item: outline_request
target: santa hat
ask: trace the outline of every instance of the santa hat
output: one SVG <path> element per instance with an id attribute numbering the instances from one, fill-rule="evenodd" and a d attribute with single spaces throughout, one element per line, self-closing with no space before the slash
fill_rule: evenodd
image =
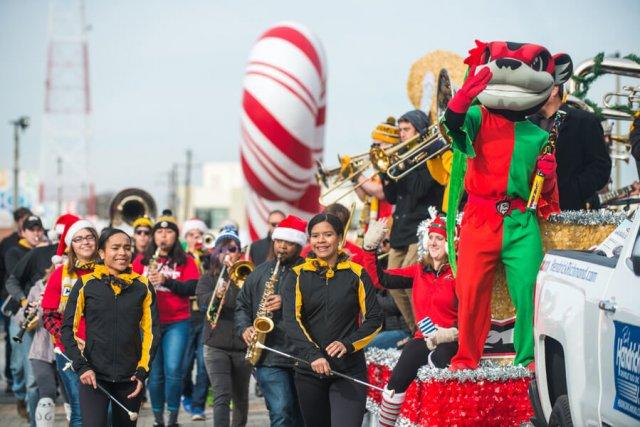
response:
<path id="1" fill-rule="evenodd" d="M 297 216 L 289 215 L 283 219 L 273 231 L 271 236 L 272 240 L 283 240 L 289 242 L 295 243 L 301 246 L 305 245 L 307 241 L 307 236 L 306 231 L 307 222 Z"/>
<path id="2" fill-rule="evenodd" d="M 59 265 L 62 261 L 62 256 L 66 250 L 67 246 L 65 242 L 65 238 L 71 225 L 80 220 L 80 218 L 72 214 L 65 214 L 58 217 L 54 226 L 54 230 L 58 233 L 59 238 L 56 253 L 52 258 L 52 263 Z"/>
<path id="3" fill-rule="evenodd" d="M 208 230 L 206 225 L 201 219 L 193 218 L 188 220 L 183 224 L 182 234 L 183 240 L 189 232 L 193 230 L 200 230 L 204 235 Z"/>
<path id="4" fill-rule="evenodd" d="M 57 248 L 56 253 L 52 258 L 52 262 L 57 265 L 61 263 L 62 259 L 62 255 L 66 252 L 67 248 L 71 245 L 71 242 L 75 234 L 79 231 L 86 228 L 91 229 L 97 232 L 96 228 L 90 221 L 76 217 L 76 221 L 71 223 L 66 226 L 62 234 Z"/>

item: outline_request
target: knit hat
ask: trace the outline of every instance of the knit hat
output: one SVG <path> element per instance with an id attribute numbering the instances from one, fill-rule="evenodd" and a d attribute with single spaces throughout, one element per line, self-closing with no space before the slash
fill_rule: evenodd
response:
<path id="1" fill-rule="evenodd" d="M 138 218 L 133 222 L 132 226 L 134 230 L 138 228 L 139 227 L 146 227 L 150 229 L 153 228 L 154 224 L 152 220 L 152 219 L 147 216 L 142 216 Z"/>
<path id="2" fill-rule="evenodd" d="M 413 110 L 406 113 L 399 118 L 397 122 L 405 121 L 410 123 L 415 129 L 418 133 L 424 133 L 431 124 L 430 119 L 424 111 L 420 110 Z"/>
<path id="3" fill-rule="evenodd" d="M 159 229 L 163 228 L 167 228 L 173 230 L 177 234 L 179 234 L 178 224 L 176 219 L 173 215 L 170 209 L 164 209 L 161 216 L 157 218 L 152 230 L 152 234 Z"/>
<path id="4" fill-rule="evenodd" d="M 223 241 L 228 239 L 233 240 L 237 243 L 238 246 L 241 246 L 241 242 L 238 234 L 238 230 L 235 226 L 231 225 L 227 225 L 222 228 L 216 237 L 214 244 L 217 247 L 219 243 Z"/>
<path id="5" fill-rule="evenodd" d="M 184 239 L 189 232 L 193 230 L 200 230 L 204 235 L 208 230 L 206 224 L 201 220 L 197 218 L 193 218 L 188 220 L 183 224 L 182 231 L 182 238 Z"/>
<path id="6" fill-rule="evenodd" d="M 372 139 L 377 142 L 387 143 L 392 144 L 399 142 L 399 130 L 396 125 L 396 121 L 394 117 L 389 116 L 386 121 L 380 124 L 375 127 L 371 134 Z"/>
<path id="7" fill-rule="evenodd" d="M 447 237 L 446 228 L 446 223 L 444 219 L 439 215 L 429 224 L 428 231 L 428 233 L 436 233 L 441 235 L 446 238 Z"/>
<path id="8" fill-rule="evenodd" d="M 307 235 L 305 231 L 306 230 L 307 222 L 297 216 L 289 215 L 283 219 L 274 230 L 271 236 L 272 240 L 283 240 L 289 242 L 295 243 L 301 246 L 305 245 L 307 241 Z"/>
<path id="9" fill-rule="evenodd" d="M 70 246 L 74 235 L 79 231 L 85 228 L 92 229 L 97 232 L 96 228 L 90 221 L 82 219 L 71 214 L 67 214 L 60 217 L 56 225 L 57 228 L 59 222 L 64 228 L 60 236 L 56 253 L 52 258 L 52 263 L 59 264 L 62 262 L 62 256 L 67 250 L 68 246 Z"/>

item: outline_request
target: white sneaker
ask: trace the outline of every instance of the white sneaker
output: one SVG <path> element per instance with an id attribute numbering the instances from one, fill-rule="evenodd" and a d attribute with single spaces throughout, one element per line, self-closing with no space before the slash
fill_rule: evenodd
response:
<path id="1" fill-rule="evenodd" d="M 192 421 L 205 421 L 206 419 L 206 417 L 204 413 L 197 413 L 192 415 Z"/>

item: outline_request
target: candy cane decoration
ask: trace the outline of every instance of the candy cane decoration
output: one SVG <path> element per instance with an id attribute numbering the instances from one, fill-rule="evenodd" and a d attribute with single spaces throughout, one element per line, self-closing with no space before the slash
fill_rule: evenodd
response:
<path id="1" fill-rule="evenodd" d="M 269 210 L 278 209 L 306 217 L 320 210 L 316 199 L 319 191 L 313 179 L 315 168 L 315 160 L 322 158 L 324 126 L 326 110 L 326 62 L 321 43 L 307 28 L 295 23 L 285 22 L 274 26 L 261 35 L 251 51 L 245 77 L 242 104 L 241 129 L 241 166 L 250 190 L 247 212 L 251 237 L 263 236 L 267 229 L 266 218 Z"/>

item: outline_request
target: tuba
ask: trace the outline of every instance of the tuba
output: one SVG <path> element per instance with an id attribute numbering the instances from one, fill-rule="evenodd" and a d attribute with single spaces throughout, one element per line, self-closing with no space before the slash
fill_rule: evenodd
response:
<path id="1" fill-rule="evenodd" d="M 256 317 L 253 322 L 253 326 L 255 330 L 254 334 L 246 352 L 245 359 L 253 365 L 256 365 L 260 359 L 262 350 L 256 343 L 264 344 L 267 334 L 272 331 L 274 327 L 274 323 L 272 319 L 272 313 L 267 311 L 265 308 L 268 298 L 275 293 L 275 287 L 279 279 L 280 271 L 280 266 L 282 255 L 278 254 L 276 264 L 272 273 L 265 285 L 264 291 L 257 310 Z"/>
<path id="2" fill-rule="evenodd" d="M 128 188 L 116 194 L 111 202 L 109 212 L 111 226 L 118 226 L 124 223 L 131 225 L 139 217 L 146 215 L 152 218 L 156 216 L 157 212 L 156 204 L 152 196 L 147 192 L 141 189 L 135 188 Z"/>

